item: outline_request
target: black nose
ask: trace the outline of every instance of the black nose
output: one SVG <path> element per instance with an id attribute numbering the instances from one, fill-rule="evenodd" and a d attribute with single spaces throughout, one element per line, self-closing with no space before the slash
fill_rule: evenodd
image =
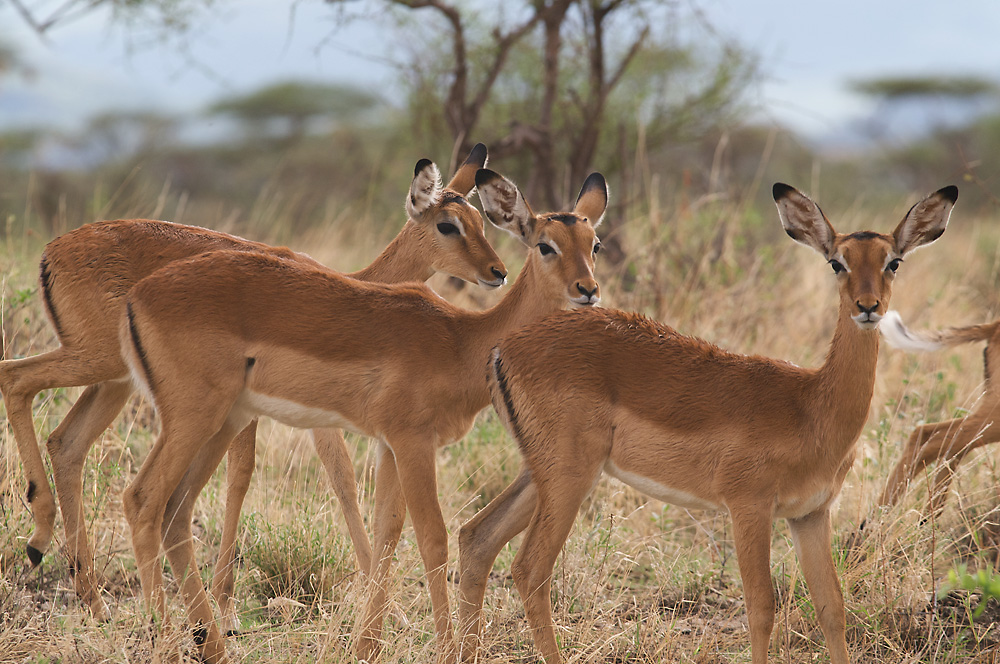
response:
<path id="1" fill-rule="evenodd" d="M 582 284 L 578 283 L 577 282 L 576 286 L 579 292 L 583 295 L 588 297 L 592 297 L 597 293 L 598 287 L 596 286 L 591 290 L 588 291 Z"/>
<path id="2" fill-rule="evenodd" d="M 506 274 L 495 266 L 491 268 L 493 275 L 502 280 L 506 278 Z"/>
<path id="3" fill-rule="evenodd" d="M 861 302 L 857 300 L 856 305 L 860 312 L 866 314 L 870 314 L 875 313 L 880 304 L 877 300 L 874 305 L 870 307 L 866 307 L 860 303 Z"/>

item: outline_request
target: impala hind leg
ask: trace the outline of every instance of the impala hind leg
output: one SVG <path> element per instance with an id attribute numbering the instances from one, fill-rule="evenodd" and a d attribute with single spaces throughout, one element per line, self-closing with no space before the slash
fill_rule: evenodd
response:
<path id="1" fill-rule="evenodd" d="M 775 614 L 775 603 L 770 570 L 770 537 L 773 518 L 769 506 L 755 507 L 739 510 L 730 509 L 733 525 L 735 546 L 743 587 L 751 640 L 751 654 L 753 664 L 766 664 Z"/>
<path id="2" fill-rule="evenodd" d="M 395 460 L 392 453 L 384 442 L 379 442 L 377 449 L 374 514 L 374 549 L 371 567 L 368 576 L 368 596 L 361 625 L 361 632 L 355 645 L 355 655 L 360 660 L 374 662 L 382 648 L 381 640 L 384 618 L 388 605 L 388 585 L 393 556 L 400 538 L 406 514 L 406 506 L 399 480 Z"/>
<path id="3" fill-rule="evenodd" d="M 53 468 L 54 482 L 63 518 L 66 541 L 65 549 L 77 594 L 90 608 L 96 620 L 107 620 L 107 607 L 100 593 L 94 572 L 93 557 L 88 541 L 83 500 L 83 469 L 87 455 L 94 443 L 111 424 L 119 413 L 133 391 L 130 380 L 104 381 L 87 388 L 76 402 L 62 422 L 50 436 L 47 445 Z"/>
<path id="4" fill-rule="evenodd" d="M 546 468 L 554 479 L 547 482 L 536 477 L 537 491 L 537 505 L 526 534 L 511 568 L 514 583 L 522 599 L 534 642 L 548 664 L 554 664 L 562 661 L 555 635 L 551 602 L 551 579 L 556 560 L 568 537 L 581 505 L 592 489 L 599 469 L 588 474 L 585 468 L 556 474 L 557 469 Z"/>
<path id="5" fill-rule="evenodd" d="M 112 380 L 126 375 L 127 371 L 120 357 L 91 352 L 77 352 L 62 346 L 56 350 L 27 358 L 0 362 L 0 393 L 3 397 L 8 420 L 12 429 L 27 482 L 27 500 L 30 505 L 35 528 L 27 543 L 26 550 L 32 565 L 38 565 L 51 542 L 56 509 L 55 498 L 49 485 L 34 428 L 32 405 L 34 397 L 41 391 L 52 388 L 95 384 L 107 380 Z"/>
<path id="6" fill-rule="evenodd" d="M 473 662 L 479 649 L 483 603 L 489 574 L 499 553 L 508 542 L 529 526 L 537 504 L 537 490 L 531 479 L 530 469 L 524 466 L 515 480 L 499 495 L 462 527 L 459 536 L 459 627 L 461 635 L 460 651 L 461 659 Z"/>
<path id="7" fill-rule="evenodd" d="M 900 459 L 891 473 L 879 500 L 879 506 L 890 507 L 896 504 L 913 478 L 942 453 L 942 448 L 952 431 L 958 431 L 965 420 L 959 418 L 950 420 L 917 426 L 911 433 Z"/>
<path id="8" fill-rule="evenodd" d="M 827 642 L 831 664 L 848 664 L 849 658 L 846 643 L 846 622 L 843 596 L 832 556 L 830 515 L 828 510 L 823 510 L 799 519 L 792 519 L 788 521 L 799 561 L 812 597 L 817 617 Z"/>
<path id="9" fill-rule="evenodd" d="M 188 613 L 188 619 L 194 630 L 194 639 L 205 659 L 209 661 L 219 661 L 225 658 L 225 646 L 220 631 L 216 625 L 208 595 L 199 575 L 194 549 L 194 539 L 192 531 L 193 513 L 196 500 L 218 466 L 234 437 L 256 427 L 251 425 L 241 428 L 242 422 L 227 422 L 203 447 L 200 454 L 191 464 L 165 506 L 162 529 L 163 546 L 169 560 L 174 575 L 180 585 Z"/>
<path id="10" fill-rule="evenodd" d="M 994 424 L 994 413 L 991 408 L 988 418 L 982 416 L 974 418 L 970 415 L 950 443 L 942 448 L 937 454 L 938 463 L 929 493 L 929 514 L 937 515 L 941 512 L 947 499 L 949 488 L 958 466 L 967 454 L 974 450 L 1000 441 L 1000 427 Z"/>
<path id="11" fill-rule="evenodd" d="M 343 512 L 355 553 L 358 565 L 364 576 L 368 574 L 372 565 L 373 551 L 360 510 L 353 462 L 346 445 L 342 432 L 335 429 L 313 429 L 312 433 L 317 453 L 326 470 L 336 496 Z"/>
<path id="12" fill-rule="evenodd" d="M 168 505 L 180 505 L 187 495 L 176 491 L 194 463 L 210 476 L 237 428 L 227 425 L 228 411 L 239 392 L 228 395 L 217 385 L 199 385 L 190 379 L 185 391 L 170 398 L 162 394 L 156 395 L 161 415 L 162 431 L 153 448 L 124 495 L 124 511 L 130 527 L 137 568 L 147 608 L 160 616 L 167 616 L 159 549 L 165 533 L 172 533 L 170 556 L 177 577 L 184 582 L 184 593 L 193 623 L 208 630 L 198 634 L 202 657 L 213 664 L 225 661 L 224 646 L 207 603 L 197 590 L 201 583 L 189 563 L 193 554 L 193 545 L 183 537 L 190 524 L 176 526 L 164 520 Z M 206 399 L 192 403 L 187 397 L 212 394 L 218 401 L 209 404 Z M 197 488 L 196 481 L 187 485 Z"/>
<path id="13" fill-rule="evenodd" d="M 992 407 L 989 416 L 984 417 L 975 412 L 964 418 L 959 418 L 918 426 L 911 434 L 900 460 L 891 473 L 879 502 L 882 506 L 892 506 L 901 498 L 909 482 L 922 470 L 935 461 L 941 464 L 929 492 L 929 507 L 932 513 L 937 513 L 942 509 L 947 497 L 946 492 L 958 464 L 967 452 L 982 446 L 1000 441 L 1000 428 L 993 426 Z"/>

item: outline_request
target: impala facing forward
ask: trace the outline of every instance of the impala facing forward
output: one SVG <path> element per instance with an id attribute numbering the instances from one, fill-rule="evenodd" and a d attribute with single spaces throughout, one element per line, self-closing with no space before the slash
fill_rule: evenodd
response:
<path id="1" fill-rule="evenodd" d="M 773 193 L 786 234 L 819 252 L 831 266 L 839 285 L 840 303 L 836 331 L 824 366 L 807 370 L 782 361 L 731 353 L 633 313 L 602 309 L 559 313 L 502 341 L 493 352 L 490 364 L 493 404 L 523 453 L 525 466 L 517 480 L 466 525 L 460 532 L 460 626 L 465 630 L 462 657 L 475 657 L 486 578 L 501 547 L 522 529 L 529 528 L 511 569 L 536 644 L 549 664 L 562 661 L 552 624 L 550 583 L 553 567 L 581 504 L 604 471 L 653 497 L 686 507 L 730 512 L 749 622 L 753 664 L 766 662 L 775 609 L 769 563 L 771 524 L 777 516 L 788 519 L 799 558 L 834 664 L 848 662 L 843 600 L 830 550 L 830 508 L 854 459 L 855 445 L 866 420 L 873 391 L 878 345 L 876 326 L 887 308 L 896 271 L 907 253 L 941 236 L 958 193 L 954 187 L 945 188 L 916 203 L 891 235 L 865 231 L 845 235 L 836 233 L 817 205 L 790 186 L 776 183 Z"/>
<path id="2" fill-rule="evenodd" d="M 143 593 L 151 609 L 165 612 L 160 557 L 161 542 L 181 586 L 202 655 L 211 663 L 225 660 L 225 650 L 195 564 L 191 519 L 194 501 L 223 456 L 233 435 L 260 413 L 297 427 L 344 427 L 378 439 L 374 521 L 375 551 L 369 582 L 371 590 L 357 646 L 358 657 L 371 661 L 378 651 L 387 598 L 385 585 L 406 512 L 410 513 L 428 580 L 439 647 L 444 658 L 453 659 L 454 648 L 445 574 L 449 539 L 437 496 L 435 454 L 438 447 L 462 438 L 490 399 L 485 370 L 490 350 L 502 337 L 561 308 L 597 304 L 600 290 L 592 272 L 599 244 L 594 229 L 605 212 L 608 196 L 604 178 L 595 172 L 586 180 L 573 212 L 535 215 L 511 181 L 483 168 L 476 173 L 476 186 L 489 219 L 531 248 L 522 272 L 501 302 L 483 313 L 455 308 L 422 285 L 387 286 L 363 283 L 272 256 L 222 252 L 173 264 L 144 279 L 131 291 L 120 334 L 132 374 L 150 393 L 162 422 L 162 432 L 124 498 Z"/>

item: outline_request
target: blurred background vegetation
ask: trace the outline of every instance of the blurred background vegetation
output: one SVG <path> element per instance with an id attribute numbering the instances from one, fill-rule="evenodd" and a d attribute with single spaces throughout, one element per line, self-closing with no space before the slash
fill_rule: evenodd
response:
<path id="1" fill-rule="evenodd" d="M 0 130 L 0 215 L 33 224 L 47 238 L 97 218 L 155 216 L 287 242 L 303 231 L 347 219 L 385 220 L 388 233 L 397 227 L 411 166 L 419 157 L 432 157 L 446 170 L 477 141 L 488 144 L 493 166 L 514 178 L 537 208 L 558 208 L 571 200 L 587 172 L 600 169 L 609 179 L 614 197 L 606 229 L 609 261 L 626 269 L 629 252 L 649 241 L 645 222 L 661 208 L 687 213 L 725 201 L 742 209 L 770 208 L 769 183 L 785 179 L 821 198 L 828 205 L 898 205 L 899 199 L 955 182 L 962 184 L 962 213 L 993 212 L 998 202 L 995 182 L 1000 143 L 1000 98 L 996 81 L 962 75 L 863 79 L 844 84 L 878 101 L 878 110 L 864 130 L 870 140 L 866 147 L 843 149 L 819 146 L 778 125 L 754 123 L 754 91 L 763 74 L 757 54 L 713 30 L 701 14 L 679 10 L 676 3 L 653 0 L 530 0 L 492 8 L 484 4 L 439 0 L 386 0 L 363 5 L 380 24 L 398 62 L 397 85 L 390 96 L 336 81 L 284 80 L 255 90 L 223 95 L 196 114 L 176 115 L 109 109 L 75 132 L 40 126 Z M 154 33 L 166 47 L 182 48 L 186 33 L 217 0 L 70 0 L 56 3 L 9 3 L 41 39 L 84 13 L 110 8 L 109 22 Z M 38 75 L 11 44 L 0 44 L 0 95 L 6 78 Z M 348 27 L 361 10 L 348 0 L 325 0 Z M 922 129 L 899 140 L 892 126 L 922 113 Z M 208 123 L 215 129 L 208 135 L 191 130 Z"/>

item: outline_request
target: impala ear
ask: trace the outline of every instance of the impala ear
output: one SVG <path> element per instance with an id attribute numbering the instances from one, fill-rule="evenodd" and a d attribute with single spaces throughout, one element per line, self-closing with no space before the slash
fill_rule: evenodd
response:
<path id="1" fill-rule="evenodd" d="M 448 183 L 447 188 L 452 190 L 464 196 L 468 195 L 475 185 L 475 176 L 478 169 L 485 167 L 488 157 L 487 147 L 481 143 L 477 143 L 470 152 L 466 159 L 457 170 L 451 181 Z"/>
<path id="2" fill-rule="evenodd" d="M 534 233 L 537 219 L 530 207 L 516 186 L 508 179 L 490 169 L 479 169 L 476 174 L 476 185 L 484 211 L 493 225 L 512 234 L 528 246 L 532 245 L 531 239 Z"/>
<path id="3" fill-rule="evenodd" d="M 896 241 L 896 250 L 901 256 L 938 239 L 946 230 L 950 215 L 958 197 L 958 189 L 954 186 L 947 186 L 928 196 L 913 206 L 894 231 L 893 235 Z"/>
<path id="4" fill-rule="evenodd" d="M 772 191 L 782 225 L 787 235 L 797 242 L 812 248 L 828 258 L 832 250 L 836 233 L 817 204 L 796 189 L 784 183 L 774 183 Z"/>
<path id="5" fill-rule="evenodd" d="M 607 183 L 603 175 L 597 172 L 589 175 L 582 187 L 574 208 L 574 213 L 584 217 L 589 220 L 593 228 L 598 227 L 602 221 L 608 204 L 609 194 Z"/>
<path id="6" fill-rule="evenodd" d="M 418 220 L 429 208 L 439 202 L 441 189 L 441 180 L 440 173 L 436 165 L 428 159 L 421 159 L 415 166 L 413 178 L 405 206 L 407 214 L 411 219 Z"/>

